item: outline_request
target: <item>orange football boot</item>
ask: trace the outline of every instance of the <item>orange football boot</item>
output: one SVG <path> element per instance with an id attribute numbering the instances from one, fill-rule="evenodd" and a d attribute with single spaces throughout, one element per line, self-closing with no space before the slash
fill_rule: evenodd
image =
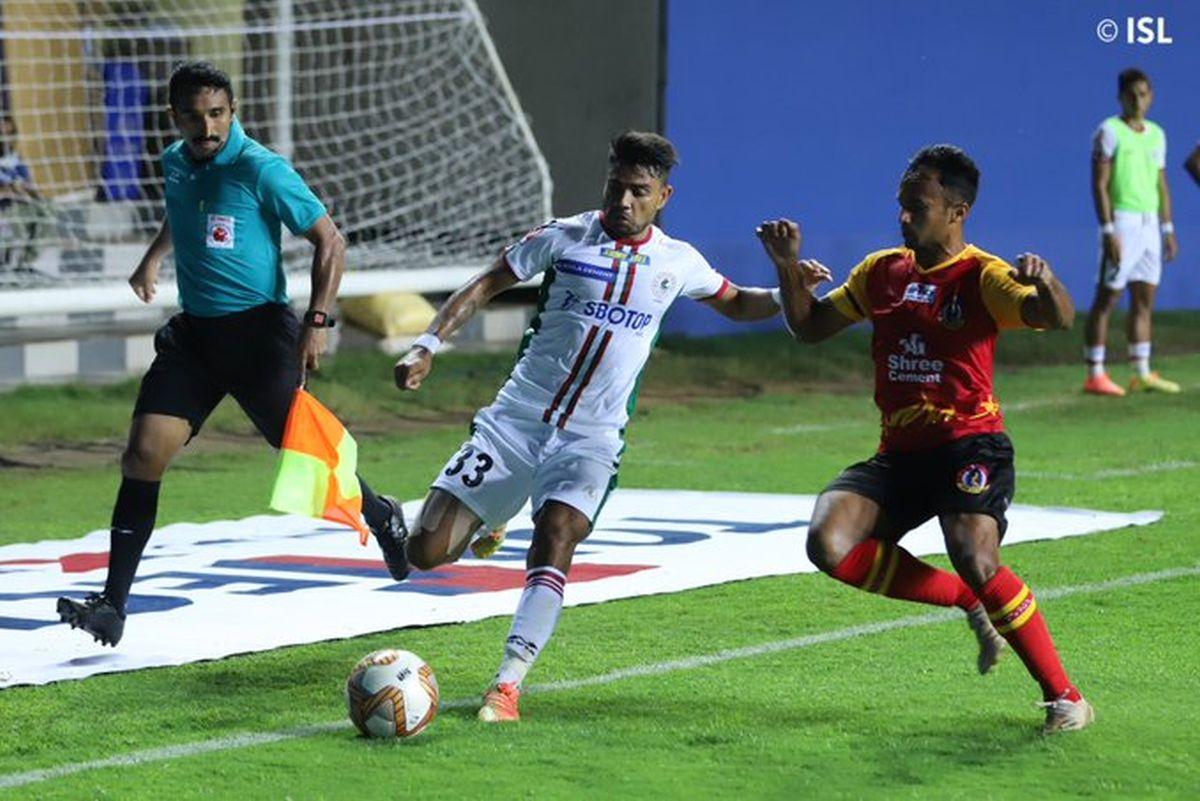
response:
<path id="1" fill-rule="evenodd" d="M 484 696 L 483 704 L 478 713 L 478 720 L 488 723 L 515 722 L 520 721 L 519 707 L 520 689 L 515 683 L 501 683 L 492 686 Z"/>
<path id="2" fill-rule="evenodd" d="M 1084 384 L 1083 391 L 1086 393 L 1099 395 L 1120 397 L 1125 395 L 1126 391 L 1112 380 L 1105 372 L 1101 374 L 1089 377 Z"/>

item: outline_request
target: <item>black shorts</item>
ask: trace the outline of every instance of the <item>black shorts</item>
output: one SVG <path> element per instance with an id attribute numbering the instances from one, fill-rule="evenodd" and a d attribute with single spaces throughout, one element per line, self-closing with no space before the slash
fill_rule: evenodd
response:
<path id="1" fill-rule="evenodd" d="M 233 314 L 208 318 L 181 313 L 172 317 L 155 335 L 156 357 L 143 378 L 133 415 L 153 413 L 183 418 L 190 422 L 193 437 L 226 394 L 231 394 L 271 445 L 278 448 L 300 375 L 298 349 L 300 323 L 289 306 L 278 304 L 267 304 Z"/>
<path id="2" fill-rule="evenodd" d="M 1002 538 L 1007 528 L 1006 512 L 1015 492 L 1014 450 L 1006 433 L 971 436 L 956 440 L 928 451 L 912 453 L 881 453 L 845 469 L 826 489 L 850 491 L 873 500 L 883 508 L 896 538 L 938 514 L 977 513 L 990 515 L 997 520 Z"/>

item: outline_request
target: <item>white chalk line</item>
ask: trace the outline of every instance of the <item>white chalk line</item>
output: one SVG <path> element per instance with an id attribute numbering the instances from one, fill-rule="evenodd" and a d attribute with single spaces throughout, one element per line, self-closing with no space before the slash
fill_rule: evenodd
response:
<path id="1" fill-rule="evenodd" d="M 859 428 L 878 427 L 878 419 L 870 420 L 846 420 L 823 423 L 802 423 L 788 426 L 774 427 L 767 430 L 774 435 L 793 435 Z M 1073 405 L 1086 401 L 1088 396 L 1081 392 L 1076 394 L 1036 398 L 1002 404 L 1002 410 L 1004 414 L 1021 413 L 1049 408 Z"/>
<path id="2" fill-rule="evenodd" d="M 1067 480 L 1085 480 L 1089 481 L 1116 478 L 1134 477 L 1163 472 L 1170 472 L 1197 467 L 1197 462 L 1189 460 L 1159 462 L 1131 468 L 1122 468 L 1104 469 L 1085 474 L 1058 472 L 1047 472 L 1024 470 L 1020 471 L 1019 477 Z"/>
<path id="3" fill-rule="evenodd" d="M 1047 397 L 1002 404 L 1003 413 L 1022 412 L 1072 404 L 1083 400 L 1085 396 L 1081 393 L 1077 395 Z"/>
<path id="4" fill-rule="evenodd" d="M 822 432 L 872 426 L 878 426 L 877 421 L 843 421 L 845 422 L 821 423 L 810 423 L 771 428 L 768 432 L 774 435 L 787 435 Z"/>
<path id="5" fill-rule="evenodd" d="M 801 423 L 793 425 L 768 428 L 769 434 L 784 436 L 859 428 L 878 427 L 878 420 L 847 420 L 819 423 Z M 1034 398 L 1002 404 L 1002 411 L 1006 414 L 1040 410 L 1048 408 L 1080 404 L 1089 400 L 1090 396 L 1082 392 L 1078 392 L 1068 395 L 1058 395 Z M 1185 389 L 1200 389 L 1200 384 L 1188 385 Z M 672 464 L 677 463 L 664 460 L 662 464 Z M 681 460 L 678 464 L 688 464 Z"/>
<path id="6" fill-rule="evenodd" d="M 705 667 L 734 660 L 794 650 L 876 634 L 963 619 L 962 614 L 955 609 L 855 626 L 773 642 L 718 651 L 714 653 L 624 668 L 592 676 L 533 685 L 525 689 L 525 695 L 553 693 L 609 684 L 619 681 Z M 270 732 L 245 733 L 208 740 L 149 749 L 97 760 L 65 764 L 59 766 L 0 776 L 0 789 L 15 788 L 89 771 L 115 767 L 130 767 L 217 752 L 281 742 L 350 729 L 345 719 Z M 1043 600 L 1109 591 L 1181 578 L 1200 576 L 1200 565 L 1130 575 L 1106 581 L 1040 590 L 1035 594 Z M 442 704 L 441 709 L 467 708 L 479 703 L 478 697 L 451 700 Z"/>

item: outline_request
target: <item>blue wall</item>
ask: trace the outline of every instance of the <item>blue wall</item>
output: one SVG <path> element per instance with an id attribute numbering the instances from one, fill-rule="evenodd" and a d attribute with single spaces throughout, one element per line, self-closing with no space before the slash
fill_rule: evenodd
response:
<path id="1" fill-rule="evenodd" d="M 908 157 L 923 145 L 944 141 L 960 145 L 978 161 L 983 174 L 980 196 L 968 225 L 968 240 L 1007 259 L 1028 249 L 1047 257 L 1084 308 L 1091 302 L 1097 261 L 1097 233 L 1089 186 L 1090 136 L 1101 119 L 1117 112 L 1115 78 L 1122 68 L 1137 65 L 1149 73 L 1157 91 L 1151 114 L 1168 135 L 1168 167 L 1182 256 L 1166 268 L 1159 307 L 1200 308 L 1200 191 L 1180 166 L 1200 138 L 1200 2 L 1037 2 L 1033 0 L 982 3 L 866 0 L 803 2 L 780 0 L 670 0 L 669 9 L 667 132 L 679 148 L 683 162 L 672 177 L 677 190 L 664 221 L 672 235 L 691 241 L 736 283 L 774 286 L 774 273 L 752 233 L 761 219 L 787 215 L 805 225 L 805 253 L 828 264 L 840 280 L 866 252 L 899 243 L 895 187 Z M 1142 14 L 1166 16 L 1170 45 L 1103 44 L 1095 32 L 1100 19 Z M 700 305 L 684 303 L 674 309 L 668 329 L 693 333 L 733 330 L 734 326 Z"/>

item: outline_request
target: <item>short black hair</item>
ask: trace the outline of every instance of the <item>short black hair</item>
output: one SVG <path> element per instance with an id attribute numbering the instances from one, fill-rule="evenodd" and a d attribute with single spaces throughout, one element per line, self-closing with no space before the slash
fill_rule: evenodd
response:
<path id="1" fill-rule="evenodd" d="M 938 144 L 923 148 L 911 158 L 902 181 L 912 180 L 923 170 L 936 170 L 939 183 L 945 192 L 951 193 L 960 201 L 970 206 L 974 204 L 978 191 L 980 172 L 973 160 L 961 149 L 953 145 L 945 144 Z"/>
<path id="2" fill-rule="evenodd" d="M 632 166 L 644 168 L 656 177 L 665 180 L 673 167 L 679 163 L 677 152 L 673 144 L 666 138 L 656 133 L 636 131 L 625 131 L 611 140 L 608 159 L 610 171 L 620 166 Z"/>
<path id="3" fill-rule="evenodd" d="M 1145 82 L 1148 86 L 1152 85 L 1150 79 L 1146 73 L 1140 69 L 1131 67 L 1122 71 L 1118 76 L 1118 91 L 1121 95 L 1134 84 L 1138 82 Z"/>
<path id="4" fill-rule="evenodd" d="M 210 62 L 182 62 L 175 67 L 170 77 L 168 87 L 168 98 L 170 106 L 178 110 L 184 102 L 205 88 L 224 90 L 232 105 L 234 98 L 232 83 L 228 75 Z"/>

